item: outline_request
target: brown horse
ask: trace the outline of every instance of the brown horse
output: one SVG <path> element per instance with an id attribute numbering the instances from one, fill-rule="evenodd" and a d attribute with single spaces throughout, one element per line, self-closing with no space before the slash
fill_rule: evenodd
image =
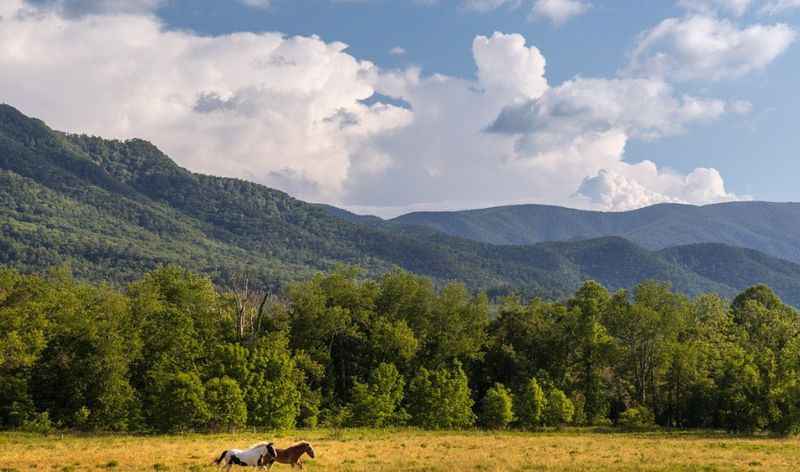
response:
<path id="1" fill-rule="evenodd" d="M 275 462 L 283 464 L 289 464 L 293 468 L 296 466 L 303 469 L 302 456 L 307 453 L 310 458 L 315 458 L 315 453 L 310 443 L 304 441 L 284 449 L 277 448 L 275 449 L 276 455 L 274 456 L 266 455 L 262 457 L 263 463 L 267 468 L 270 469 Z"/>

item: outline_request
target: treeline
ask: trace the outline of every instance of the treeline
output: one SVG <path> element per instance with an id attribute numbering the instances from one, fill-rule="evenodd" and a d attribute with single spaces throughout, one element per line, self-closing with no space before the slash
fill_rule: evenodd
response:
<path id="1" fill-rule="evenodd" d="M 364 280 L 355 269 L 344 268 L 288 287 L 279 297 L 252 290 L 244 278 L 230 291 L 218 291 L 208 279 L 172 266 L 149 273 L 123 290 L 76 281 L 62 268 L 39 276 L 0 268 L 0 428 L 46 430 L 53 428 L 149 432 L 228 430 L 249 426 L 269 428 L 409 425 L 435 429 L 481 427 L 491 428 L 584 425 L 664 426 L 688 428 L 721 428 L 736 432 L 768 431 L 787 435 L 800 431 L 800 318 L 765 285 L 748 289 L 729 303 L 713 294 L 689 299 L 658 283 L 646 282 L 629 292 L 610 293 L 597 283 L 587 282 L 568 301 L 552 302 L 509 297 L 495 304 L 455 283 L 438 289 L 427 279 L 396 270 L 373 280 Z"/>

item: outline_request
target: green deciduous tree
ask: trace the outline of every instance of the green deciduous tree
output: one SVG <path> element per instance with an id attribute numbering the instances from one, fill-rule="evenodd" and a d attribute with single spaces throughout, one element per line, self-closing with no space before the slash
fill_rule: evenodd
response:
<path id="1" fill-rule="evenodd" d="M 192 372 L 181 372 L 177 373 L 156 371 L 151 374 L 152 384 L 149 415 L 149 422 L 160 432 L 181 432 L 205 428 L 211 417 L 211 413 L 207 404 L 204 385 L 197 374 Z"/>
<path id="2" fill-rule="evenodd" d="M 547 401 L 545 393 L 536 378 L 531 378 L 520 392 L 514 396 L 515 404 L 515 413 L 520 426 L 527 429 L 534 428 L 543 424 L 545 409 L 546 411 Z"/>
<path id="3" fill-rule="evenodd" d="M 209 425 L 212 430 L 221 430 L 232 431 L 243 426 L 247 423 L 247 405 L 244 399 L 244 395 L 238 383 L 234 380 L 228 377 L 218 378 L 214 377 L 205 383 L 205 397 L 209 412 Z"/>
<path id="4" fill-rule="evenodd" d="M 574 413 L 574 407 L 572 402 L 560 389 L 554 388 L 548 392 L 547 401 L 547 405 L 544 412 L 544 420 L 546 425 L 551 426 L 560 426 L 568 424 L 572 421 Z"/>
<path id="5" fill-rule="evenodd" d="M 409 386 L 408 405 L 408 410 L 414 424 L 421 427 L 433 429 L 464 428 L 471 426 L 475 423 L 476 417 L 472 410 L 474 402 L 471 396 L 467 377 L 460 365 L 450 368 L 442 368 L 430 371 L 422 367 Z"/>
<path id="6" fill-rule="evenodd" d="M 53 421 L 68 426 L 97 429 L 126 430 L 138 415 L 138 405 L 134 390 L 129 382 L 129 359 L 137 357 L 139 350 L 138 337 L 130 335 L 133 324 L 126 297 L 106 287 L 95 287 L 75 282 L 69 276 L 52 282 L 59 293 L 60 303 L 50 313 L 52 327 L 47 346 L 41 355 L 31 380 L 35 400 L 40 408 L 49 411 Z"/>
<path id="7" fill-rule="evenodd" d="M 504 429 L 514 420 L 513 407 L 513 397 L 509 390 L 505 388 L 502 384 L 497 383 L 487 391 L 481 403 L 481 410 L 480 421 L 483 426 L 492 429 Z"/>
<path id="8" fill-rule="evenodd" d="M 295 362 L 288 348 L 288 341 L 280 334 L 260 339 L 258 344 L 251 348 L 245 392 L 249 415 L 252 424 L 275 429 L 286 429 L 294 427 L 300 414 L 301 400 L 301 392 L 298 384 L 303 381 L 302 372 L 298 370 Z"/>
<path id="9" fill-rule="evenodd" d="M 610 358 L 614 343 L 603 322 L 604 314 L 611 301 L 611 296 L 603 286 L 590 280 L 584 284 L 567 304 L 570 309 L 570 320 L 565 327 L 573 337 L 572 354 L 576 386 L 583 394 L 585 399 L 584 412 L 587 419 L 590 423 L 603 418 L 608 414 L 607 386 L 602 371 L 610 365 Z"/>
<path id="10" fill-rule="evenodd" d="M 393 364 L 382 363 L 370 374 L 369 383 L 356 382 L 353 389 L 352 400 L 350 407 L 352 423 L 357 426 L 386 427 L 386 426 L 403 424 L 407 419 L 408 415 L 401 406 L 404 395 L 405 381 Z"/>

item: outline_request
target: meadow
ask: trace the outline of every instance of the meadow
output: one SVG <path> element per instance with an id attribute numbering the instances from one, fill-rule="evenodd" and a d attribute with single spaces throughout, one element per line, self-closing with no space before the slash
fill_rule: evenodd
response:
<path id="1" fill-rule="evenodd" d="M 800 441 L 796 438 L 742 437 L 706 432 L 673 432 L 611 433 L 594 430 L 572 430 L 535 433 L 503 432 L 427 432 L 415 430 L 339 430 L 295 431 L 285 433 L 164 436 L 110 436 L 55 435 L 45 436 L 17 433 L 0 433 L 0 471 L 87 471 L 91 470 L 142 471 L 214 471 L 211 461 L 225 448 L 245 446 L 264 440 L 272 440 L 280 447 L 301 440 L 311 441 L 317 452 L 317 459 L 305 459 L 305 470 L 323 471 L 660 471 L 797 470 L 800 459 Z M 289 466 L 275 465 L 277 471 L 290 470 Z"/>

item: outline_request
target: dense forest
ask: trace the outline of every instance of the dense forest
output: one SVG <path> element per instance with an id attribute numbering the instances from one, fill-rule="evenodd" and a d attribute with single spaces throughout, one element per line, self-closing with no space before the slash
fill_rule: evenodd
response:
<path id="1" fill-rule="evenodd" d="M 580 425 L 660 426 L 790 434 L 800 430 L 800 317 L 765 285 L 745 289 L 730 303 L 713 294 L 688 298 L 657 282 L 644 282 L 630 291 L 610 292 L 596 282 L 585 282 L 570 298 L 557 302 L 508 296 L 496 304 L 456 283 L 436 287 L 431 280 L 396 269 L 374 278 L 347 266 L 291 284 L 277 294 L 262 291 L 256 281 L 242 275 L 228 292 L 217 289 L 209 278 L 172 266 L 155 269 L 122 289 L 79 281 L 64 266 L 36 276 L 8 268 L 0 270 L 0 428 L 39 431 L 63 428 L 84 430 L 154 432 L 233 430 L 247 426 L 266 428 L 412 425 L 424 428 L 537 428 L 543 426 Z"/>

